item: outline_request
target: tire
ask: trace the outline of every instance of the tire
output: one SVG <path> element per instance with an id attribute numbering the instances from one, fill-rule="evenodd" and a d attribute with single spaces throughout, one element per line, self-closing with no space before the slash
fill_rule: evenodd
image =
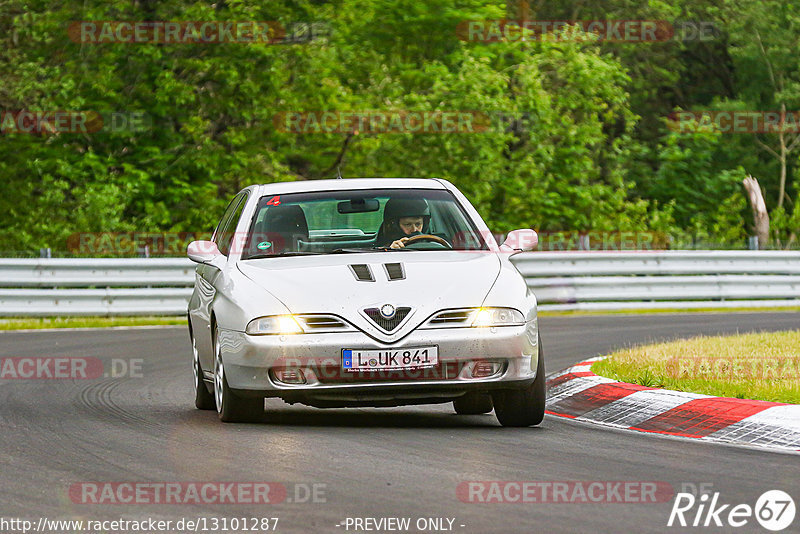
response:
<path id="1" fill-rule="evenodd" d="M 494 407 L 491 396 L 486 393 L 470 392 L 452 401 L 456 413 L 460 415 L 476 415 L 490 413 Z"/>
<path id="2" fill-rule="evenodd" d="M 264 413 L 264 399 L 260 397 L 253 398 L 237 396 L 229 387 L 224 371 L 222 356 L 215 331 L 213 336 L 215 351 L 214 384 L 214 403 L 220 420 L 224 422 L 255 422 L 262 418 Z"/>
<path id="3" fill-rule="evenodd" d="M 492 394 L 496 417 L 502 426 L 513 427 L 525 427 L 537 425 L 542 422 L 545 413 L 546 391 L 544 356 L 540 336 L 538 342 L 538 360 L 536 378 L 530 386 L 515 390 L 500 390 Z"/>
<path id="4" fill-rule="evenodd" d="M 211 410 L 215 409 L 215 403 L 214 396 L 209 390 L 203 378 L 203 374 L 199 359 L 199 355 L 197 350 L 195 338 L 192 335 L 193 364 L 195 403 L 195 408 L 202 410 Z"/>

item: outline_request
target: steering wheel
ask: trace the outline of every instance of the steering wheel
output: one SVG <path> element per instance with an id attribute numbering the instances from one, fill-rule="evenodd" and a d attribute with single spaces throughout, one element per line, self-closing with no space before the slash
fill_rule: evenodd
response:
<path id="1" fill-rule="evenodd" d="M 404 242 L 405 246 L 421 241 L 432 241 L 437 243 L 449 249 L 453 248 L 451 244 L 446 240 L 438 236 L 430 234 L 421 234 L 409 238 Z"/>

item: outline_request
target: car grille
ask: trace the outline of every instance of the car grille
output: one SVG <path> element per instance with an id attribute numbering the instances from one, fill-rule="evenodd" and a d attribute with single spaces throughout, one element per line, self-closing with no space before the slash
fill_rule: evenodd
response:
<path id="1" fill-rule="evenodd" d="M 405 279 L 405 275 L 403 265 L 400 263 L 388 263 L 384 265 L 389 282 L 390 281 Z"/>
<path id="2" fill-rule="evenodd" d="M 451 380 L 458 377 L 467 362 L 451 361 L 449 362 L 441 362 L 435 366 L 423 369 L 407 370 L 361 371 L 349 372 L 336 365 L 327 365 L 313 369 L 320 383 L 329 385 L 340 384 L 415 381 Z"/>
<path id="3" fill-rule="evenodd" d="M 381 314 L 378 308 L 368 308 L 364 310 L 364 313 L 376 324 L 385 331 L 393 331 L 403 320 L 407 316 L 411 309 L 410 307 L 397 307 L 394 316 L 389 319 L 384 318 Z"/>
<path id="4" fill-rule="evenodd" d="M 368 281 L 373 282 L 376 281 L 368 264 L 354 264 L 349 266 L 358 281 Z"/>

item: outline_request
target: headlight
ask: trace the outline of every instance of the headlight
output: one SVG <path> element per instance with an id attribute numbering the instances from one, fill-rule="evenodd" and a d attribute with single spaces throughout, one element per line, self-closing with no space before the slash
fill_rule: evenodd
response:
<path id="1" fill-rule="evenodd" d="M 480 308 L 475 311 L 471 326 L 476 327 L 502 326 L 515 325 L 525 325 L 525 320 L 521 312 L 517 310 L 509 308 Z"/>
<path id="2" fill-rule="evenodd" d="M 246 328 L 246 333 L 251 335 L 286 334 L 296 334 L 303 333 L 303 329 L 297 321 L 292 315 L 277 315 L 257 318 L 249 322 Z"/>
<path id="3" fill-rule="evenodd" d="M 464 308 L 443 310 L 435 314 L 419 328 L 422 329 L 431 329 L 465 327 L 519 326 L 525 325 L 525 319 L 522 313 L 515 309 L 509 308 L 488 307 L 484 308 Z"/>

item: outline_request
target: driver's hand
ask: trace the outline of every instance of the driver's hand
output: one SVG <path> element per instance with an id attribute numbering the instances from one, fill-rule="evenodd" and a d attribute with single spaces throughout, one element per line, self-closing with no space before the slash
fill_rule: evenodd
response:
<path id="1" fill-rule="evenodd" d="M 389 248 L 393 249 L 397 249 L 404 248 L 404 243 L 411 238 L 405 237 L 391 243 L 390 247 Z"/>

